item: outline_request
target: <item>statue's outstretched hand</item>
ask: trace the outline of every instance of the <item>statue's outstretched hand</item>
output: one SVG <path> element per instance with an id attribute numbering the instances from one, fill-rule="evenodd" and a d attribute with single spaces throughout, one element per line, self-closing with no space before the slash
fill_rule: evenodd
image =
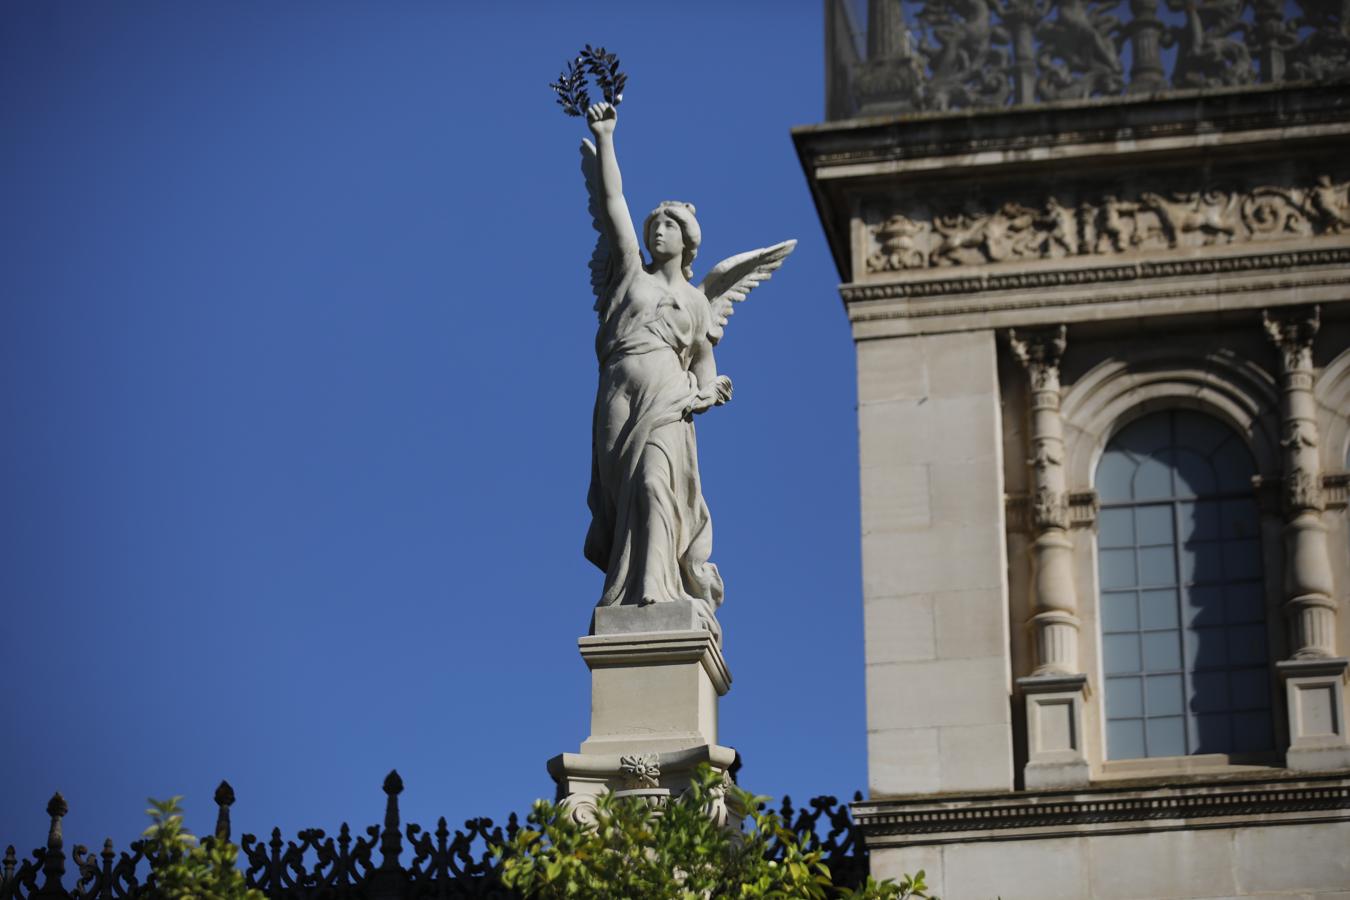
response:
<path id="1" fill-rule="evenodd" d="M 730 378 L 726 376 L 718 376 L 710 387 L 704 390 L 695 392 L 683 411 L 686 418 L 692 415 L 702 413 L 716 406 L 723 405 L 731 399 L 732 393 L 732 383 Z"/>
<path id="2" fill-rule="evenodd" d="M 730 378 L 724 375 L 720 375 L 714 382 L 713 389 L 716 399 L 715 405 L 721 405 L 731 400 L 732 396 L 732 382 Z"/>
<path id="3" fill-rule="evenodd" d="M 605 102 L 590 105 L 586 112 L 587 124 L 591 131 L 597 137 L 613 133 L 617 120 L 617 112 L 614 106 Z"/>

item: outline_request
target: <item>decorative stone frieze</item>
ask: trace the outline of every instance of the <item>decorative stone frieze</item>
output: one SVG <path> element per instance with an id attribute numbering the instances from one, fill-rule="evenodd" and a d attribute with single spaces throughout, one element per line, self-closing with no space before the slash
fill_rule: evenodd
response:
<path id="1" fill-rule="evenodd" d="M 1325 506 L 1318 443 L 1312 345 L 1320 324 L 1320 308 L 1313 306 L 1264 312 L 1264 327 L 1277 352 L 1280 363 L 1282 438 L 1284 484 L 1283 499 L 1285 553 L 1283 586 L 1284 607 L 1290 626 L 1291 656 L 1277 667 L 1285 681 L 1291 742 L 1286 761 L 1289 768 L 1309 770 L 1350 766 L 1350 747 L 1343 712 L 1343 686 L 1350 660 L 1337 656 L 1336 623 L 1338 608 L 1327 541 L 1327 528 L 1322 516 Z"/>
<path id="2" fill-rule="evenodd" d="M 867 273 L 1086 256 L 1114 256 L 1130 252 L 1290 240 L 1345 233 L 1350 227 L 1350 183 L 1324 174 L 1303 185 L 1266 185 L 1247 190 L 1212 186 L 1201 189 L 1141 190 L 1128 197 L 1110 193 L 1052 194 L 1030 204 L 1009 200 L 993 208 L 973 209 L 968 205 L 950 211 L 926 206 L 894 212 L 870 227 L 866 266 Z"/>

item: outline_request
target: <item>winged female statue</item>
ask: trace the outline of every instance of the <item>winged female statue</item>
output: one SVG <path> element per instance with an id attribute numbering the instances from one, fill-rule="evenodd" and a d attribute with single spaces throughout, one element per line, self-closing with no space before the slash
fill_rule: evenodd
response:
<path id="1" fill-rule="evenodd" d="M 599 323 L 596 341 L 599 376 L 593 423 L 592 473 L 587 501 L 593 518 L 585 542 L 585 556 L 607 575 L 598 606 L 645 605 L 683 599 L 692 601 L 705 628 L 721 638 L 714 612 L 723 600 L 723 583 L 711 556 L 712 536 L 710 515 L 701 490 L 693 416 L 732 399 L 731 379 L 718 374 L 713 354 L 735 305 L 779 267 L 796 245 L 795 239 L 737 255 L 716 264 L 697 287 L 690 282 L 701 235 L 692 204 L 664 201 L 644 220 L 643 234 L 650 260 L 644 261 L 623 191 L 613 140 L 618 115 L 612 103 L 600 103 L 587 107 L 586 120 L 596 142 L 582 141 L 582 162 L 594 225 L 599 235 L 590 265 Z"/>

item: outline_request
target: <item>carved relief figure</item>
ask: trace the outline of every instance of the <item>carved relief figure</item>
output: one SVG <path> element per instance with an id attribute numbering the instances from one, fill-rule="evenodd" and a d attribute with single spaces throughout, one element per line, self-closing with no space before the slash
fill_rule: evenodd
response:
<path id="1" fill-rule="evenodd" d="M 1308 192 L 1311 210 L 1319 219 L 1322 226 L 1327 233 L 1338 234 L 1350 227 L 1350 196 L 1346 196 L 1350 190 L 1350 182 L 1335 184 L 1329 175 L 1322 175 L 1317 178 L 1315 186 Z"/>
<path id="2" fill-rule="evenodd" d="M 1236 233 L 1236 229 L 1229 219 L 1233 204 L 1227 195 L 1217 192 L 1176 194 L 1177 200 L 1169 201 L 1152 192 L 1142 192 L 1140 196 L 1144 207 L 1154 212 L 1159 218 L 1164 235 L 1170 247 L 1177 247 L 1183 235 L 1197 232 L 1203 235 L 1205 244 L 1212 244 L 1221 235 L 1230 241 Z"/>
<path id="3" fill-rule="evenodd" d="M 942 110 L 963 107 L 988 107 L 1121 94 L 1127 92 L 1122 50 L 1130 44 L 1130 93 L 1155 93 L 1170 88 L 1192 89 L 1287 81 L 1338 82 L 1350 75 L 1350 7 L 1343 0 L 1136 0 L 906 0 L 873 0 L 867 7 L 883 11 L 889 36 L 851 66 L 856 109 L 893 107 Z M 916 49 L 902 42 L 913 33 L 921 39 Z M 921 7 L 911 24 L 904 20 L 915 5 Z M 844 59 L 857 54 L 853 49 L 832 54 Z M 1158 15 L 1163 4 L 1171 14 Z"/>
<path id="4" fill-rule="evenodd" d="M 1241 20 L 1247 0 L 1186 0 L 1180 3 L 1168 1 L 1167 6 L 1175 12 L 1185 12 L 1185 26 L 1179 30 L 1179 52 L 1172 79 L 1178 87 L 1188 88 L 1250 84 L 1257 79 L 1244 41 L 1249 27 Z M 1231 37 L 1236 33 L 1243 37 Z"/>
<path id="5" fill-rule="evenodd" d="M 718 373 L 713 353 L 736 303 L 780 266 L 796 245 L 794 240 L 734 256 L 716 265 L 697 288 L 689 280 L 702 235 L 691 204 L 663 202 L 646 218 L 641 232 L 650 258 L 645 262 L 623 192 L 613 137 L 618 115 L 610 103 L 590 105 L 585 114 L 596 143 L 582 142 L 582 157 L 594 226 L 600 235 L 590 265 L 599 323 L 596 340 L 599 380 L 593 420 L 592 472 L 588 501 L 593 518 L 585 542 L 585 556 L 606 574 L 599 605 L 644 605 L 681 599 L 692 600 L 707 630 L 720 634 L 714 615 L 723 598 L 723 584 L 716 566 L 710 562 L 712 535 L 710 516 L 701 491 L 693 417 L 731 400 L 731 379 Z"/>
<path id="6" fill-rule="evenodd" d="M 1072 256 L 1078 252 L 1078 226 L 1074 211 L 1060 204 L 1054 196 L 1048 196 L 1045 201 L 1044 212 L 1040 214 L 1036 220 L 1036 224 L 1045 234 L 1037 247 L 1042 256 L 1057 256 L 1056 247 L 1065 255 Z"/>
<path id="7" fill-rule="evenodd" d="M 1296 467 L 1286 478 L 1285 507 L 1287 511 L 1306 510 L 1322 510 L 1325 505 L 1319 479 L 1305 469 Z"/>
<path id="8" fill-rule="evenodd" d="M 932 108 L 944 109 L 954 106 L 985 105 L 1002 105 L 1011 90 L 1004 72 L 1007 64 L 1007 53 L 993 43 L 1007 43 L 1007 32 L 993 24 L 989 0 L 946 0 L 946 2 L 926 2 L 917 16 L 930 30 L 938 45 L 923 47 L 933 75 L 929 90 Z"/>
<path id="9" fill-rule="evenodd" d="M 966 261 L 961 251 L 970 250 L 980 251 L 986 240 L 986 233 L 993 216 L 985 215 L 973 219 L 963 215 L 957 215 L 938 217 L 934 222 L 934 230 L 941 238 L 932 253 L 932 265 L 957 265 Z"/>
<path id="10" fill-rule="evenodd" d="M 897 214 L 890 217 L 877 228 L 875 234 L 881 249 L 869 259 L 869 267 L 874 270 L 896 270 L 923 267 L 927 259 L 925 235 L 928 231 L 928 225 Z"/>
<path id="11" fill-rule="evenodd" d="M 1136 199 L 1123 199 L 1114 193 L 1067 199 L 1047 195 L 1038 208 L 1008 200 L 990 212 L 972 208 L 925 217 L 895 213 L 871 229 L 877 248 L 866 258 L 867 271 L 874 272 L 1097 254 L 1104 255 L 1233 241 L 1274 241 L 1292 237 L 1350 233 L 1350 184 L 1323 173 L 1309 186 L 1261 185 L 1245 191 L 1214 188 L 1163 193 L 1143 190 Z"/>
<path id="12" fill-rule="evenodd" d="M 1347 31 L 1347 25 L 1350 21 L 1350 10 L 1335 0 L 1305 0 L 1299 4 L 1303 14 L 1290 23 L 1301 33 L 1312 30 L 1286 54 L 1293 79 L 1324 81 L 1343 78 L 1350 73 L 1350 35 Z"/>
<path id="13" fill-rule="evenodd" d="M 994 261 L 1037 255 L 1038 251 L 1038 237 L 1035 227 L 1037 211 L 1009 201 L 1002 206 L 986 228 L 983 249 L 989 260 Z"/>
<path id="14" fill-rule="evenodd" d="M 1281 440 L 1281 446 L 1287 449 L 1294 450 L 1313 448 L 1317 447 L 1317 432 L 1313 424 L 1304 420 L 1291 420 L 1287 425 L 1287 436 Z"/>
<path id="15" fill-rule="evenodd" d="M 1052 467 L 1061 465 L 1063 460 L 1053 449 L 1043 442 L 1037 444 L 1033 451 L 1033 456 L 1027 461 L 1034 469 L 1043 471 Z"/>
<path id="16" fill-rule="evenodd" d="M 1140 204 L 1119 200 L 1115 195 L 1107 194 L 1097 209 L 1094 223 L 1096 235 L 1095 248 L 1097 252 L 1101 253 L 1104 240 L 1109 250 L 1122 253 L 1127 245 L 1132 246 L 1138 243 L 1135 226 L 1132 218 L 1140 209 Z M 1128 215 L 1132 221 L 1127 225 L 1124 220 Z"/>
<path id="17" fill-rule="evenodd" d="M 1038 31 L 1040 42 L 1039 64 L 1043 72 L 1037 84 L 1040 94 L 1049 99 L 1062 99 L 1120 92 L 1124 84 L 1122 66 L 1112 36 L 1121 29 L 1119 20 L 1108 12 L 1118 4 L 1104 0 L 1058 0 L 1056 18 L 1042 23 Z"/>
<path id="18" fill-rule="evenodd" d="M 1054 491 L 1044 485 L 1037 487 L 1032 499 L 1032 522 L 1039 529 L 1054 527 L 1055 528 L 1068 529 L 1068 506 L 1065 495 Z"/>

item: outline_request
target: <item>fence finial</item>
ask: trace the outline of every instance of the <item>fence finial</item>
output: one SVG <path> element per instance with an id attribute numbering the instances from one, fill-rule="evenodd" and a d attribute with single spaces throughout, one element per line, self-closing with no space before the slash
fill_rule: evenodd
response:
<path id="1" fill-rule="evenodd" d="M 49 801 L 46 810 L 51 819 L 47 843 L 47 847 L 42 866 L 45 878 L 43 892 L 53 891 L 62 892 L 61 882 L 65 872 L 65 856 L 63 850 L 62 819 L 68 812 L 68 805 L 60 793 L 56 792 Z"/>
<path id="2" fill-rule="evenodd" d="M 218 806 L 218 815 L 214 833 L 218 840 L 229 842 L 231 833 L 230 808 L 235 801 L 235 794 L 233 788 L 226 780 L 222 780 L 214 793 L 214 799 Z"/>
<path id="3" fill-rule="evenodd" d="M 399 865 L 398 858 L 401 852 L 401 841 L 398 796 L 403 790 L 404 786 L 401 778 L 396 770 L 391 770 L 384 780 L 383 789 L 387 796 L 386 810 L 383 833 L 381 837 L 382 869 L 397 869 Z"/>

